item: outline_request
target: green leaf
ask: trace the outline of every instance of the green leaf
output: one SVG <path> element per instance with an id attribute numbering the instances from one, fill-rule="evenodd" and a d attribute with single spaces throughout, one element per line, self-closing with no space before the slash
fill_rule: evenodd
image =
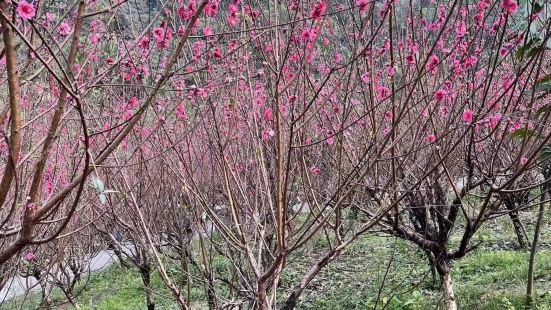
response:
<path id="1" fill-rule="evenodd" d="M 529 52 L 534 45 L 539 42 L 539 39 L 530 39 L 526 44 L 518 49 L 515 53 L 515 57 L 516 59 L 520 59 L 523 58 L 526 53 Z"/>
<path id="2" fill-rule="evenodd" d="M 540 160 L 542 160 L 542 161 L 550 158 L 551 156 L 551 145 L 545 145 L 540 152 Z"/>
<path id="3" fill-rule="evenodd" d="M 546 92 L 550 92 L 551 90 L 551 74 L 548 74 L 548 75 L 535 82 L 534 87 L 531 89 L 524 91 L 525 95 L 531 96 L 533 93 Z"/>
<path id="4" fill-rule="evenodd" d="M 528 51 L 527 56 L 527 58 L 530 58 L 536 55 L 539 51 L 543 49 L 543 45 L 540 45 L 536 46 Z"/>
<path id="5" fill-rule="evenodd" d="M 534 133 L 530 130 L 526 128 L 522 128 L 515 130 L 512 134 L 512 138 L 518 138 L 516 139 L 523 138 L 524 138 L 533 134 Z"/>
<path id="6" fill-rule="evenodd" d="M 535 14 L 540 12 L 543 8 L 543 6 L 536 2 L 535 4 L 534 2 L 532 14 Z"/>
<path id="7" fill-rule="evenodd" d="M 536 93 L 541 92 L 551 91 L 551 81 L 546 81 L 542 80 L 538 82 L 537 82 L 534 88 L 534 90 Z"/>
<path id="8" fill-rule="evenodd" d="M 536 117 L 538 118 L 547 114 L 551 111 L 551 108 L 547 105 L 538 109 L 538 111 L 536 113 Z"/>
<path id="9" fill-rule="evenodd" d="M 539 80 L 534 84 L 537 86 L 543 84 L 551 84 L 551 74 L 548 74 L 548 75 Z"/>

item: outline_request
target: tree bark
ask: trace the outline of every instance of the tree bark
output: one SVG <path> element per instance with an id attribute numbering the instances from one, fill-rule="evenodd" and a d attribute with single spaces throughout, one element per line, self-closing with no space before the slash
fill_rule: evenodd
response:
<path id="1" fill-rule="evenodd" d="M 22 140 L 21 125 L 20 88 L 19 73 L 17 70 L 17 57 L 14 31 L 5 19 L 0 16 L 0 24 L 3 30 L 2 32 L 6 61 L 6 65 L 9 95 L 10 117 L 9 155 L 0 184 L 0 209 L 3 206 L 11 187 L 11 183 L 16 175 L 16 169 L 20 155 Z M 0 4 L 0 11 L 6 16 L 10 16 L 10 5 L 6 2 L 2 1 Z"/>
<path id="2" fill-rule="evenodd" d="M 540 233 L 543 223 L 545 207 L 544 201 L 549 197 L 549 192 L 551 185 L 551 161 L 547 160 L 543 167 L 543 175 L 546 180 L 542 186 L 542 192 L 540 198 L 540 202 L 537 220 L 530 254 L 529 263 L 527 285 L 526 299 L 526 303 L 529 307 L 533 303 L 534 289 L 534 278 L 535 262 Z"/>
<path id="3" fill-rule="evenodd" d="M 446 272 L 448 273 L 441 274 L 442 289 L 443 297 L 443 309 L 448 310 L 457 310 L 457 306 L 456 299 L 453 287 L 453 283 L 451 273 L 451 271 Z"/>
<path id="4" fill-rule="evenodd" d="M 145 296 L 147 307 L 148 310 L 154 310 L 155 308 L 155 302 L 152 294 L 151 281 L 151 268 L 148 266 L 143 266 L 139 268 L 143 283 Z"/>
<path id="5" fill-rule="evenodd" d="M 440 276 L 441 283 L 442 301 L 442 309 L 447 310 L 457 310 L 456 296 L 455 296 L 452 277 L 451 262 L 447 255 L 445 251 L 434 255 L 435 259 L 434 263 Z"/>
<path id="6" fill-rule="evenodd" d="M 519 245 L 520 249 L 526 249 L 530 246 L 527 241 L 526 232 L 524 227 L 518 215 L 518 213 L 515 209 L 514 199 L 507 199 L 504 204 L 509 212 L 509 216 L 512 222 Z"/>
<path id="7" fill-rule="evenodd" d="M 218 309 L 216 298 L 216 292 L 214 288 L 214 279 L 212 270 L 208 270 L 206 275 L 207 279 L 207 297 L 209 310 L 214 310 Z"/>
<path id="8" fill-rule="evenodd" d="M 267 287 L 265 282 L 261 281 L 263 282 L 258 282 L 257 287 L 257 300 L 258 306 L 257 304 L 257 309 L 262 310 L 266 309 L 265 304 L 266 306 L 266 291 Z"/>

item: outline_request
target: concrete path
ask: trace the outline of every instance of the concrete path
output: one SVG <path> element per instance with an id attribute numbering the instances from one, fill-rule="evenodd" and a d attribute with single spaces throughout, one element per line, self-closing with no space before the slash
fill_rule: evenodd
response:
<path id="1" fill-rule="evenodd" d="M 40 289 L 37 280 L 33 277 L 26 277 L 16 276 L 9 280 L 0 292 L 0 303 L 12 298 L 22 296 L 31 291 L 35 291 Z M 92 272 L 101 271 L 116 261 L 116 257 L 112 250 L 105 250 L 101 251 L 89 261 L 89 265 L 85 268 Z"/>

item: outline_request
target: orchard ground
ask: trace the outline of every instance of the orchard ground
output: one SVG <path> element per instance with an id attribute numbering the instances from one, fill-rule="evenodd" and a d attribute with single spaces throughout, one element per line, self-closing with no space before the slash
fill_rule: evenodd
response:
<path id="1" fill-rule="evenodd" d="M 438 287 L 438 280 L 433 281 L 424 253 L 417 247 L 397 238 L 371 233 L 359 240 L 334 262 L 328 266 L 307 288 L 298 305 L 299 309 L 436 309 L 441 297 Z M 508 217 L 502 217 L 491 222 L 477 233 L 475 239 L 479 247 L 462 260 L 455 262 L 453 272 L 459 309 L 524 309 L 529 250 L 517 249 L 513 227 Z M 146 309 L 142 281 L 137 270 L 121 268 L 117 263 L 108 268 L 93 274 L 83 288 L 82 294 L 77 299 L 82 309 Z M 551 309 L 551 217 L 546 216 L 547 220 L 543 231 L 537 258 L 536 277 L 537 300 L 534 309 Z M 312 246 L 303 249 L 292 256 L 280 284 L 283 292 L 287 292 L 298 280 L 326 246 L 328 240 L 320 236 Z M 156 272 L 153 277 L 157 309 L 179 309 L 172 299 Z M 20 298 L 9 301 L 0 308 L 4 309 L 36 309 L 40 299 L 38 295 L 32 294 L 24 300 Z M 197 280 L 191 287 L 192 309 L 208 309 L 202 284 Z M 227 276 L 229 264 L 221 255 L 213 260 L 218 279 Z M 52 301 L 55 309 L 72 309 L 59 290 L 54 290 Z M 534 227 L 536 215 L 532 211 L 520 213 L 530 237 Z M 177 279 L 184 281 L 177 266 L 169 263 L 169 272 Z M 217 289 L 221 296 L 230 296 L 221 284 Z M 201 279 L 197 269 L 192 269 L 197 279 Z M 452 243 L 459 239 L 459 233 L 455 233 Z"/>

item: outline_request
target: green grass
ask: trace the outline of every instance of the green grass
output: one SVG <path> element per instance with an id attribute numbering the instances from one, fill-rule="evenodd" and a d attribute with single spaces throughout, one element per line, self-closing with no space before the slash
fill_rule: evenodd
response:
<path id="1" fill-rule="evenodd" d="M 440 293 L 432 281 L 424 252 L 410 243 L 391 237 L 368 235 L 353 243 L 345 252 L 322 271 L 305 290 L 299 301 L 297 309 L 407 309 L 411 310 L 434 309 L 439 303 Z M 472 239 L 476 242 L 481 242 L 480 248 L 453 264 L 453 277 L 459 308 L 464 309 L 508 310 L 523 309 L 529 252 L 525 250 L 516 250 L 513 228 L 506 217 L 487 225 Z M 101 272 L 94 273 L 78 300 L 82 309 L 145 309 L 145 300 L 141 278 L 136 269 L 124 269 L 114 265 Z M 319 257 L 326 247 L 328 240 L 320 236 L 314 242 L 292 254 L 281 277 L 279 303 L 283 303 L 287 294 L 300 279 L 310 265 Z M 536 287 L 537 295 L 535 309 L 551 309 L 551 256 L 549 223 L 546 224 L 537 258 Z M 176 304 L 155 272 L 152 279 L 157 309 L 178 309 Z M 193 309 L 206 309 L 204 289 L 200 281 L 196 281 L 191 293 Z M 221 256 L 215 256 L 212 265 L 218 277 L 229 278 L 231 265 L 227 259 Z M 70 309 L 59 290 L 55 291 L 52 299 L 58 303 L 59 308 Z M 24 302 L 22 309 L 36 309 L 39 296 L 33 295 Z M 169 271 L 179 283 L 181 275 L 177 266 L 167 265 Z M 533 228 L 533 222 L 529 214 L 523 214 L 529 236 Z M 227 295 L 226 286 L 217 281 L 216 290 L 223 296 Z M 450 243 L 451 249 L 456 245 L 461 231 L 457 230 Z M 13 301 L 1 309 L 18 309 Z M 199 271 L 192 268 L 193 277 L 201 278 Z"/>
<path id="2" fill-rule="evenodd" d="M 99 309 L 123 310 L 130 309 L 146 309 L 145 298 L 142 281 L 141 277 L 136 269 L 124 269 L 116 265 L 112 265 L 105 270 L 92 274 L 89 281 L 82 292 L 78 297 L 78 303 L 81 308 L 86 310 Z M 169 292 L 164 287 L 160 279 L 157 274 L 153 274 L 152 279 L 152 284 L 155 296 L 156 305 L 158 309 L 178 309 L 169 296 Z M 22 309 L 35 309 L 38 305 L 39 296 L 31 294 L 31 298 L 27 298 L 23 302 L 20 298 L 17 302 L 8 303 L 2 307 L 8 309 L 15 309 L 22 305 Z M 52 304 L 52 308 L 56 309 L 61 308 L 72 308 L 66 301 L 60 290 L 55 289 L 51 297 Z"/>
<path id="3" fill-rule="evenodd" d="M 375 308 L 398 309 L 436 309 L 441 297 L 437 287 L 433 285 L 423 252 L 415 246 L 402 240 L 370 236 L 366 236 L 349 248 L 347 252 L 325 269 L 312 283 L 311 287 L 307 288 L 299 304 L 304 309 L 371 309 Z M 480 243 L 480 247 L 453 265 L 453 276 L 459 309 L 524 309 L 525 295 L 529 252 L 525 250 L 516 250 L 516 240 L 513 227 L 507 216 L 487 223 L 473 238 L 473 243 Z M 549 244 L 551 237 L 548 221 L 542 232 L 536 267 L 536 287 L 537 297 L 533 309 L 551 309 L 551 248 Z M 520 214 L 530 237 L 533 233 L 534 215 L 527 212 Z M 304 253 L 295 257 L 295 264 L 302 259 L 303 266 L 293 266 L 287 273 L 299 273 L 292 269 L 304 270 L 308 263 L 307 248 Z M 462 232 L 458 228 L 450 243 L 450 249 L 457 247 Z M 384 280 L 385 288 L 378 292 Z"/>
<path id="4" fill-rule="evenodd" d="M 106 271 L 95 274 L 80 298 L 79 297 L 82 309 L 111 309 L 115 310 L 132 309 L 145 309 L 145 299 L 142 281 L 137 270 L 131 269 L 129 270 L 120 268 L 117 266 L 112 266 Z M 166 297 L 168 293 L 164 288 L 158 276 L 154 273 L 152 279 L 152 284 L 155 294 L 156 305 L 161 309 L 177 309 L 171 306 L 171 299 Z"/>
<path id="5" fill-rule="evenodd" d="M 528 265 L 528 253 L 519 251 L 496 251 L 494 252 L 480 252 L 467 257 L 456 265 L 454 269 L 454 274 L 456 282 L 456 287 L 459 297 L 459 304 L 462 308 L 481 309 L 503 309 L 507 303 L 516 309 L 522 309 L 524 303 L 525 287 Z M 551 250 L 542 250 L 537 257 L 536 288 L 539 295 L 536 303 L 539 309 L 550 309 L 551 303 L 551 297 L 549 293 L 551 289 Z"/>
<path id="6" fill-rule="evenodd" d="M 429 270 L 424 264 L 422 254 L 403 241 L 390 239 L 395 246 L 385 247 L 382 238 L 371 237 L 361 241 L 329 266 L 307 287 L 298 309 L 373 309 L 379 288 L 384 280 L 386 287 L 381 293 L 377 309 L 387 304 L 387 309 L 421 309 L 434 308 L 438 301 L 439 295 L 437 289 L 431 287 L 430 276 L 419 282 Z M 508 250 L 494 252 L 482 251 L 469 256 L 454 265 L 453 273 L 460 309 L 521 309 L 524 302 L 524 295 L 528 253 L 518 251 Z M 106 270 L 93 274 L 86 288 L 78 298 L 81 309 L 145 309 L 142 281 L 136 269 L 123 269 L 118 266 L 111 266 Z M 551 250 L 543 250 L 538 255 L 536 280 L 538 295 L 537 303 L 538 309 L 551 309 Z M 158 276 L 154 274 L 153 281 L 157 309 L 178 309 L 169 294 L 162 284 Z M 289 288 L 304 271 L 307 261 L 294 260 L 282 277 L 282 289 Z M 201 288 L 196 287 L 192 293 L 196 309 L 202 309 L 201 302 L 204 298 Z M 26 300 L 22 309 L 36 309 L 38 302 L 38 295 Z M 60 291 L 55 291 L 52 300 L 65 308 L 71 308 L 64 301 Z M 222 272 L 226 271 L 227 263 L 220 258 L 215 261 L 214 269 Z M 6 309 L 17 309 L 13 303 L 5 305 Z M 385 272 L 390 263 L 390 269 L 385 279 Z M 394 253 L 394 259 L 388 259 Z"/>

